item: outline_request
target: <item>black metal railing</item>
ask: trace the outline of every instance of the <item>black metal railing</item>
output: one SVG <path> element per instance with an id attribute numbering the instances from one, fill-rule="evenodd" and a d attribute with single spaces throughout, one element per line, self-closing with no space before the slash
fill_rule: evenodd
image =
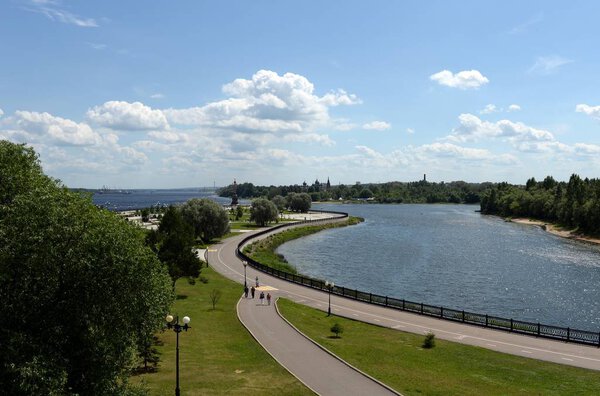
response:
<path id="1" fill-rule="evenodd" d="M 335 285 L 330 293 L 343 297 L 381 306 L 433 317 L 510 332 L 600 347 L 600 332 L 593 332 L 517 320 L 459 310 L 380 295 Z M 245 237 L 238 245 L 236 252 L 237 256 L 258 270 L 279 278 L 308 287 L 324 291 L 328 291 L 325 281 L 276 269 L 260 263 L 243 253 L 243 248 L 249 241 L 274 232 L 280 229 L 307 224 L 329 222 L 332 218 L 327 219 L 307 220 L 275 226 L 263 231 Z M 337 215 L 335 219 L 347 218 L 349 214 L 341 212 L 310 210 L 314 212 L 331 213 Z"/>

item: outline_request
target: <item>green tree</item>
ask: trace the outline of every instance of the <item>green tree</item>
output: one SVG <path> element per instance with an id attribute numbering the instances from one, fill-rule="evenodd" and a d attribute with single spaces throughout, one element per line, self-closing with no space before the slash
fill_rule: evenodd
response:
<path id="1" fill-rule="evenodd" d="M 16 187 L 0 184 L 5 201 L 0 207 L 0 315 L 4 320 L 0 321 L 0 385 L 3 393 L 14 395 L 49 394 L 73 394 L 86 395 L 127 393 L 127 377 L 147 337 L 162 326 L 163 318 L 173 298 L 166 269 L 151 250 L 144 246 L 144 232 L 107 211 L 96 208 L 89 199 L 69 190 L 42 174 L 36 154 L 26 147 L 0 142 L 0 169 L 4 170 L 13 166 L 4 162 L 8 158 L 24 167 L 12 169 L 15 173 L 12 179 L 26 182 Z"/>
<path id="2" fill-rule="evenodd" d="M 276 195 L 271 199 L 272 201 L 280 212 L 281 212 L 285 209 L 287 205 L 286 200 L 283 196 L 279 195 Z"/>
<path id="3" fill-rule="evenodd" d="M 301 212 L 308 212 L 310 209 L 312 203 L 310 195 L 306 193 L 295 193 L 291 194 L 288 194 L 288 206 L 292 211 Z"/>
<path id="4" fill-rule="evenodd" d="M 278 212 L 276 206 L 270 201 L 264 198 L 258 198 L 252 201 L 250 211 L 250 220 L 261 226 L 266 226 L 269 222 L 276 221 L 278 217 Z"/>
<path id="5" fill-rule="evenodd" d="M 242 206 L 240 205 L 239 204 L 236 208 L 235 218 L 236 220 L 240 220 L 243 216 L 244 214 L 244 210 Z"/>
<path id="6" fill-rule="evenodd" d="M 192 226 L 184 220 L 180 211 L 172 205 L 166 210 L 158 230 L 160 237 L 160 248 L 158 248 L 158 256 L 161 261 L 167 265 L 169 274 L 172 280 L 172 286 L 174 290 L 177 279 L 187 277 L 192 281 L 200 275 L 201 267 L 201 262 L 193 251 L 194 239 L 194 232 Z"/>
<path id="7" fill-rule="evenodd" d="M 209 199 L 199 199 L 195 198 L 188 201 L 181 206 L 181 213 L 185 221 L 190 224 L 193 228 L 195 236 L 200 238 L 205 242 L 222 236 L 229 232 L 229 218 L 226 211 L 218 204 L 214 201 Z"/>

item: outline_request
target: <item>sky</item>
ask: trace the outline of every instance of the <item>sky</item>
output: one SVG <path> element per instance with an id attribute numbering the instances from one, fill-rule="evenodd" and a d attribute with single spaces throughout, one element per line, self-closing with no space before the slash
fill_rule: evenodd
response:
<path id="1" fill-rule="evenodd" d="M 600 176 L 600 53 L 598 49 L 600 2 L 590 1 L 312 1 L 135 1 L 0 0 L 0 138 L 35 147 L 45 172 L 70 187 L 167 188 L 226 185 L 234 181 L 268 185 L 312 183 L 316 179 L 346 184 L 420 180 L 426 174 L 429 181 L 507 182 L 523 184 L 529 177 L 567 180 L 572 173 L 591 178 Z"/>

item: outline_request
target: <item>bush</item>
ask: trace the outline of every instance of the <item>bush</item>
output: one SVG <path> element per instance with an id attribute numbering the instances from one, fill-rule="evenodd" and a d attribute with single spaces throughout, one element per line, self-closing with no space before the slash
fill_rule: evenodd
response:
<path id="1" fill-rule="evenodd" d="M 422 345 L 422 347 L 426 349 L 430 349 L 434 347 L 435 345 L 435 334 L 431 332 L 429 332 L 426 336 Z"/>
<path id="2" fill-rule="evenodd" d="M 343 332 L 343 328 L 340 324 L 336 322 L 330 329 L 332 333 L 334 333 L 335 337 L 334 335 L 335 338 L 340 338 L 340 334 L 344 333 Z"/>

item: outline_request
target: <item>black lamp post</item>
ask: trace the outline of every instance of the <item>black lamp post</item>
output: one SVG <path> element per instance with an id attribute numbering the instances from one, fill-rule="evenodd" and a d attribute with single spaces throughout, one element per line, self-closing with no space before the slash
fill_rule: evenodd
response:
<path id="1" fill-rule="evenodd" d="M 248 264 L 247 261 L 242 261 L 244 268 L 244 289 L 245 291 L 247 287 L 247 283 L 246 270 Z"/>
<path id="2" fill-rule="evenodd" d="M 333 282 L 326 281 L 325 284 L 325 285 L 328 289 L 329 300 L 328 305 L 328 316 L 332 315 L 331 314 L 331 293 L 334 287 L 335 286 Z"/>
<path id="3" fill-rule="evenodd" d="M 180 396 L 179 379 L 179 333 L 182 331 L 187 331 L 190 326 L 188 325 L 191 319 L 187 316 L 183 316 L 183 325 L 178 324 L 178 316 L 174 317 L 168 314 L 165 319 L 167 323 L 167 327 L 173 329 L 176 333 L 176 382 L 175 395 Z"/>

